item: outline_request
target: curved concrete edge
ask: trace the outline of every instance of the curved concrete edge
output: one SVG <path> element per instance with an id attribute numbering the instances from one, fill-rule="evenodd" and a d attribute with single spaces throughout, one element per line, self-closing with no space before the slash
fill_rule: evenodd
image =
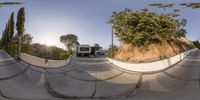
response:
<path id="1" fill-rule="evenodd" d="M 71 59 L 71 55 L 68 59 L 64 60 L 48 60 L 46 63 L 46 59 L 41 58 L 34 56 L 24 53 L 21 53 L 20 55 L 20 59 L 25 62 L 34 66 L 40 67 L 43 68 L 59 68 L 64 66 L 70 63 Z"/>
<path id="2" fill-rule="evenodd" d="M 195 50 L 199 50 L 196 48 L 194 49 L 193 49 L 183 52 L 179 54 L 166 59 L 156 61 L 152 62 L 142 63 L 130 63 L 118 61 L 110 58 L 107 58 L 109 62 L 110 62 L 120 68 L 131 71 L 144 73 L 148 72 L 146 73 L 150 72 L 154 72 L 166 69 L 177 63 L 187 56 L 191 53 L 197 51 Z"/>
<path id="3" fill-rule="evenodd" d="M 0 61 L 8 61 L 13 60 L 15 59 L 8 54 L 8 53 L 3 50 L 0 50 L 0 52 L 4 52 L 2 53 L 6 54 L 7 57 L 3 57 L 2 59 L 0 56 Z"/>

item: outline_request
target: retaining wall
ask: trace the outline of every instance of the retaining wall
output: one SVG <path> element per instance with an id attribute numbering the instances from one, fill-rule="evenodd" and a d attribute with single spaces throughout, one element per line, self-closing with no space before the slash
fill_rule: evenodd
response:
<path id="1" fill-rule="evenodd" d="M 192 49 L 179 54 L 168 58 L 166 59 L 150 62 L 138 63 L 129 63 L 116 60 L 109 58 L 107 58 L 111 63 L 123 69 L 130 70 L 130 71 L 143 72 L 153 72 L 162 70 L 167 68 L 175 64 L 180 61 L 191 53 L 199 49 L 194 48 L 196 49 Z"/>
<path id="2" fill-rule="evenodd" d="M 41 58 L 27 54 L 23 53 L 20 54 L 20 59 L 32 65 L 38 66 L 39 67 L 52 68 L 56 68 L 61 67 L 69 63 L 70 59 L 71 58 L 64 60 L 49 60 Z"/>

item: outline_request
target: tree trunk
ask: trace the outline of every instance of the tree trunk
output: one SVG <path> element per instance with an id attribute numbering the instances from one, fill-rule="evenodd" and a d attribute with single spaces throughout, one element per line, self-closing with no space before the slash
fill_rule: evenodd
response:
<path id="1" fill-rule="evenodd" d="M 19 36 L 19 42 L 18 46 L 19 44 L 18 51 L 18 55 L 20 58 L 21 48 L 21 36 Z"/>

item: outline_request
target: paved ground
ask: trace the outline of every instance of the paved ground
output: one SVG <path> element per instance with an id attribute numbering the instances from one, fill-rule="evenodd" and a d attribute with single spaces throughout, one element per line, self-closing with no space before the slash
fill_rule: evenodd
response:
<path id="1" fill-rule="evenodd" d="M 4 52 L 0 50 L 0 100 L 44 100 L 81 99 L 93 99 L 100 100 L 98 99 L 127 100 L 190 100 L 200 100 L 200 51 L 193 53 L 182 61 L 177 64 L 171 68 L 167 70 L 160 72 L 146 75 L 134 72 L 129 72 L 118 68 L 110 63 L 106 60 L 99 59 L 83 58 L 77 58 L 73 57 L 70 63 L 63 67 L 56 69 L 49 69 L 39 68 L 35 66 L 32 66 L 22 61 L 18 60 L 14 60 Z"/>

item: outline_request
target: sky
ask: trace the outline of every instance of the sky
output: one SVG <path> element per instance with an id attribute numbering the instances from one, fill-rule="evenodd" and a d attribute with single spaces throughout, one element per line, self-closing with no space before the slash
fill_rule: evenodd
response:
<path id="1" fill-rule="evenodd" d="M 162 11 L 161 9 L 157 9 L 154 7 L 149 7 L 148 4 L 153 3 L 174 3 L 178 4 L 180 3 L 195 2 L 199 2 L 199 0 L 0 0 L 0 2 L 11 1 L 21 1 L 26 3 L 24 5 L 10 6 L 0 8 L 0 38 L 10 14 L 14 11 L 16 16 L 18 11 L 20 7 L 25 7 L 26 17 L 25 29 L 25 33 L 27 33 L 33 36 L 33 43 L 37 43 L 36 42 L 49 45 L 54 45 L 62 48 L 66 47 L 61 43 L 59 39 L 61 35 L 65 35 L 70 33 L 74 34 L 78 36 L 78 41 L 82 44 L 88 44 L 92 45 L 95 43 L 97 43 L 104 48 L 108 48 L 111 43 L 111 25 L 107 23 L 111 16 L 113 11 L 117 12 L 125 8 L 127 8 L 135 10 L 139 10 L 145 7 L 149 8 L 151 12 L 152 11 L 158 13 Z M 187 37 L 190 40 L 197 40 L 197 38 L 200 38 L 200 9 L 192 10 L 189 8 L 182 10 L 180 18 L 184 18 L 188 20 L 186 27 L 188 32 Z M 115 38 L 114 44 L 119 44 L 118 40 L 119 39 Z"/>

